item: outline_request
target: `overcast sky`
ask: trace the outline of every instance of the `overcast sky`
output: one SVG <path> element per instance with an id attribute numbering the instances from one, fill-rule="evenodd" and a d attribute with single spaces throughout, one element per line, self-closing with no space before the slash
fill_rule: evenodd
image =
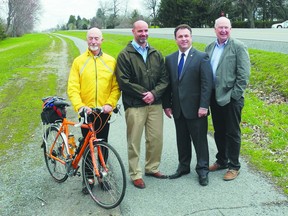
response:
<path id="1" fill-rule="evenodd" d="M 40 15 L 40 20 L 37 26 L 37 30 L 43 30 L 55 27 L 59 24 L 60 25 L 65 24 L 68 22 L 70 15 L 80 16 L 81 18 L 85 18 L 89 19 L 96 15 L 97 10 L 99 7 L 99 0 L 41 0 L 42 8 L 42 12 Z M 142 0 L 122 0 L 125 1 L 129 1 L 129 10 L 138 9 L 139 11 L 141 4 Z"/>

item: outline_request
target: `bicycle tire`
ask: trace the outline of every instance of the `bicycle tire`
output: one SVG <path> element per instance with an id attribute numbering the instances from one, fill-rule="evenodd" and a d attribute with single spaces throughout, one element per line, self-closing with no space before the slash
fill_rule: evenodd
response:
<path id="1" fill-rule="evenodd" d="M 122 201 L 124 197 L 126 189 L 126 178 L 125 169 L 122 161 L 117 151 L 109 144 L 105 142 L 101 141 L 94 143 L 94 156 L 97 162 L 99 172 L 103 173 L 104 169 L 99 162 L 98 155 L 98 151 L 97 146 L 100 146 L 102 153 L 106 151 L 106 156 L 104 156 L 108 172 L 101 177 L 96 177 L 91 159 L 90 149 L 89 145 L 87 146 L 83 156 L 82 164 L 82 168 L 83 180 L 88 192 L 94 201 L 100 206 L 106 209 L 116 208 Z"/>
<path id="2" fill-rule="evenodd" d="M 65 134 L 61 133 L 56 139 L 59 129 L 55 125 L 51 125 L 51 126 L 47 128 L 45 136 L 46 137 L 46 141 L 47 142 L 43 141 L 44 156 L 46 165 L 50 174 L 56 182 L 61 183 L 65 181 L 68 177 L 68 175 L 64 164 L 52 158 L 51 157 L 50 150 L 55 140 L 55 144 L 52 151 L 53 156 L 65 161 L 64 146 L 64 138 Z"/>

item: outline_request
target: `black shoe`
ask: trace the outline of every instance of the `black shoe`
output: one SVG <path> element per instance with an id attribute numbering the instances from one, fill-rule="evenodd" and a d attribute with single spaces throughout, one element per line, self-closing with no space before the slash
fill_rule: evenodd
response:
<path id="1" fill-rule="evenodd" d="M 82 193 L 85 195 L 89 194 L 89 192 L 86 186 L 85 185 L 82 189 Z"/>
<path id="2" fill-rule="evenodd" d="M 85 184 L 84 183 L 83 181 L 82 185 L 83 185 L 82 189 L 82 193 L 85 195 L 89 194 L 89 192 Z M 88 179 L 90 189 L 93 189 L 94 185 L 94 179 L 90 178 L 92 179 Z"/>
<path id="3" fill-rule="evenodd" d="M 175 179 L 181 177 L 183 175 L 189 174 L 191 172 L 189 171 L 183 171 L 179 172 L 181 171 L 176 171 L 176 173 L 172 175 L 169 176 L 169 179 Z"/>
<path id="4" fill-rule="evenodd" d="M 204 175 L 206 176 L 199 176 L 199 184 L 203 186 L 207 186 L 209 181 L 208 176 L 209 175 Z"/>

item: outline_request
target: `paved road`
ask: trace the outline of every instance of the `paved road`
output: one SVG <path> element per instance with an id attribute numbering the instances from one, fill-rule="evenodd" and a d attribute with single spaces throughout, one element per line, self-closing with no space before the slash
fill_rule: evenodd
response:
<path id="1" fill-rule="evenodd" d="M 252 216 L 256 215 L 281 216 L 288 216 L 288 197 L 275 187 L 272 182 L 260 173 L 250 167 L 248 162 L 241 158 L 242 167 L 241 172 L 238 178 L 230 182 L 226 182 L 221 179 L 226 171 L 221 171 L 209 174 L 210 183 L 205 188 L 199 185 L 196 173 L 193 170 L 190 174 L 174 180 L 167 179 L 163 180 L 143 176 L 146 184 L 147 188 L 142 190 L 135 188 L 128 180 L 126 195 L 120 207 L 109 212 L 109 215 L 138 216 L 182 216 L 186 215 L 205 216 L 237 216 Z M 172 174 L 176 170 L 177 164 L 177 152 L 175 140 L 175 131 L 173 121 L 165 117 L 164 120 L 164 146 L 161 167 L 161 171 L 167 174 Z M 126 129 L 123 110 L 121 116 L 111 126 L 110 141 L 120 154 L 123 159 L 125 167 L 128 167 L 127 159 L 126 136 Z M 214 141 L 212 137 L 208 135 L 211 164 L 214 161 L 216 150 Z M 70 37 L 81 50 L 87 47 L 84 41 Z M 144 145 L 144 141 L 142 141 L 142 166 L 145 152 Z M 192 171 L 195 166 L 195 154 L 191 164 Z M 108 215 L 106 210 L 100 215 Z"/>
<path id="2" fill-rule="evenodd" d="M 231 36 L 232 36 L 241 40 L 250 48 L 263 50 L 283 53 L 288 54 L 288 29 L 242 29 L 232 28 Z M 214 29 L 210 28 L 193 28 L 192 31 L 193 37 L 193 41 L 206 44 L 210 43 L 215 40 L 215 36 Z M 171 28 L 166 28 L 162 29 L 149 29 L 149 37 L 174 39 L 173 33 L 175 29 Z M 122 34 L 131 35 L 131 29 L 106 29 L 102 32 L 109 33 Z"/>

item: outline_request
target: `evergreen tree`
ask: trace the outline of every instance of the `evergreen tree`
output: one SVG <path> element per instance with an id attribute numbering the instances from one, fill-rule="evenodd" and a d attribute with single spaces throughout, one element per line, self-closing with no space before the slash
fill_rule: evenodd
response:
<path id="1" fill-rule="evenodd" d="M 194 1 L 188 0 L 162 0 L 159 7 L 159 12 L 158 16 L 160 24 L 160 26 L 165 27 L 174 27 L 180 24 L 184 23 L 189 25 L 194 28 L 197 23 L 193 18 L 193 10 L 195 6 Z"/>
<path id="2" fill-rule="evenodd" d="M 74 15 L 70 15 L 67 25 L 67 28 L 70 30 L 76 29 L 76 19 Z"/>

